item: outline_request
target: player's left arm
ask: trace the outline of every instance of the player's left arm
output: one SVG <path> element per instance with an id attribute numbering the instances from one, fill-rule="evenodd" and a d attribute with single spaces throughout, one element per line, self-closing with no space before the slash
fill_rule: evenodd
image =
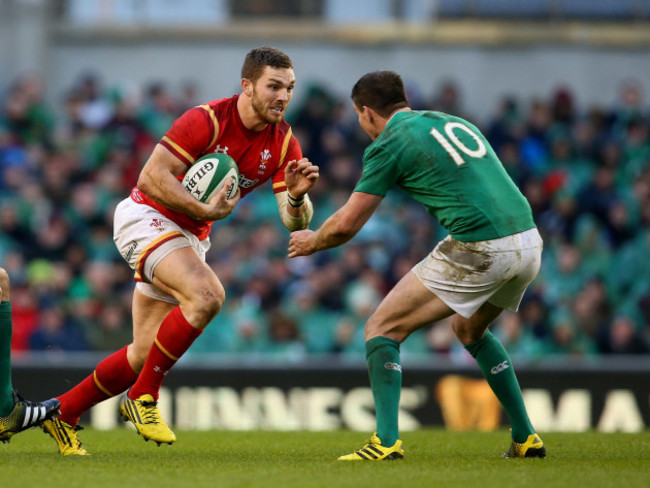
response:
<path id="1" fill-rule="evenodd" d="M 318 251 L 340 246 L 354 237 L 368 220 L 382 201 L 384 197 L 362 192 L 353 192 L 346 204 L 326 220 L 320 228 L 315 231 L 305 230 L 292 232 L 288 250 L 288 258 L 309 255 Z"/>

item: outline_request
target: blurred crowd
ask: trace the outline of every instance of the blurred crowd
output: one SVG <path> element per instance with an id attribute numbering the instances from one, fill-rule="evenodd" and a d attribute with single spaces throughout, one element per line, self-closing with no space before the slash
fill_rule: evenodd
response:
<path id="1" fill-rule="evenodd" d="M 650 111 L 639 85 L 630 80 L 621 87 L 617 104 L 607 107 L 581 107 L 570 87 L 560 88 L 544 98 L 525 100 L 505 96 L 488 121 L 473 121 L 471 107 L 464 106 L 460 86 L 448 80 L 426 98 L 419 87 L 408 83 L 409 96 L 413 109 L 434 109 L 462 116 L 479 125 L 531 205 L 546 246 L 540 275 L 529 289 L 518 314 L 504 313 L 492 327 L 514 357 L 529 361 L 552 354 L 579 356 L 650 353 Z M 60 107 L 52 108 L 44 100 L 45 87 L 39 79 L 27 76 L 16 79 L 2 97 L 0 111 L 0 263 L 11 276 L 15 351 L 100 351 L 117 349 L 131 340 L 132 273 L 115 249 L 112 239 L 114 205 L 127 196 L 151 150 L 176 117 L 199 102 L 192 83 L 173 89 L 161 82 L 130 91 L 107 88 L 98 75 L 84 74 L 67 90 Z M 289 234 L 281 223 L 269 184 L 243 199 L 229 218 L 214 225 L 208 261 L 226 288 L 227 301 L 222 311 L 190 350 L 190 354 L 232 353 L 300 360 L 311 354 L 364 355 L 363 325 L 386 292 L 447 234 L 427 213 L 398 190 L 392 191 L 356 238 L 343 247 L 293 261 L 285 258 Z M 310 194 L 315 206 L 314 229 L 347 200 L 361 172 L 361 156 L 370 139 L 359 129 L 348 99 L 336 98 L 325 87 L 314 83 L 300 102 L 290 108 L 289 119 L 307 157 L 321 167 L 321 179 Z M 405 357 L 426 358 L 436 355 L 463 360 L 467 355 L 454 337 L 447 320 L 423 328 L 401 346 Z"/>

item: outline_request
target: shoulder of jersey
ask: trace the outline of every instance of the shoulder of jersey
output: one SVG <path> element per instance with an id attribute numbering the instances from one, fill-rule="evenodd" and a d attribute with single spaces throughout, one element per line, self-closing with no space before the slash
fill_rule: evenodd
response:
<path id="1" fill-rule="evenodd" d="M 204 110 L 211 112 L 215 114 L 222 114 L 233 106 L 234 106 L 234 96 L 229 98 L 219 99 L 206 102 L 199 104 L 194 107 L 195 109 Z"/>
<path id="2" fill-rule="evenodd" d="M 276 128 L 279 133 L 283 135 L 288 133 L 288 132 L 292 130 L 291 125 L 283 118 L 280 122 L 275 125 Z"/>

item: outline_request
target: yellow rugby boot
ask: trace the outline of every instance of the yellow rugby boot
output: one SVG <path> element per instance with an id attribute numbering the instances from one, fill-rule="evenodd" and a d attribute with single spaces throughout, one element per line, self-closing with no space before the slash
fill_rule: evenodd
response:
<path id="1" fill-rule="evenodd" d="M 373 434 L 364 447 L 350 454 L 338 457 L 338 460 L 345 461 L 361 461 L 365 460 L 370 461 L 393 460 L 404 458 L 404 452 L 401 440 L 397 440 L 392 447 L 387 447 L 382 445 L 377 433 L 373 433 Z"/>
<path id="2" fill-rule="evenodd" d="M 537 434 L 531 434 L 524 443 L 519 443 L 512 441 L 510 448 L 502 457 L 507 458 L 546 458 L 546 449 L 542 440 Z"/>
<path id="3" fill-rule="evenodd" d="M 88 455 L 87 451 L 82 446 L 82 444 L 77 435 L 77 431 L 82 430 L 82 427 L 78 425 L 73 426 L 62 420 L 57 417 L 51 419 L 43 422 L 43 430 L 51 436 L 57 443 L 60 453 L 65 456 L 72 455 L 77 455 L 81 456 Z"/>
<path id="4" fill-rule="evenodd" d="M 10 441 L 11 437 L 17 433 L 35 426 L 41 425 L 44 421 L 59 413 L 60 401 L 55 398 L 40 402 L 35 402 L 24 400 L 18 393 L 13 391 L 14 405 L 10 413 L 4 417 L 0 417 L 0 442 L 6 443 Z"/>
<path id="5" fill-rule="evenodd" d="M 161 443 L 173 444 L 176 440 L 176 436 L 167 425 L 163 419 L 158 408 L 157 404 L 152 395 L 148 394 L 143 395 L 134 401 L 126 394 L 120 402 L 119 411 L 125 421 L 131 421 L 134 425 L 139 433 L 146 441 L 151 440 L 155 442 L 160 446 Z"/>

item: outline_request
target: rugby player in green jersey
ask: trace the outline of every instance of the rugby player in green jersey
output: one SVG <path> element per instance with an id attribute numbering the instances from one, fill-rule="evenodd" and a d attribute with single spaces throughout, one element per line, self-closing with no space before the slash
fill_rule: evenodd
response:
<path id="1" fill-rule="evenodd" d="M 60 402 L 56 399 L 51 399 L 41 402 L 33 402 L 25 400 L 12 387 L 11 360 L 12 322 L 12 309 L 10 299 L 10 281 L 8 273 L 4 268 L 0 268 L 0 442 L 7 443 L 11 440 L 12 436 L 29 428 L 39 425 L 59 412 Z"/>
<path id="2" fill-rule="evenodd" d="M 396 284 L 369 319 L 365 326 L 366 356 L 377 416 L 377 430 L 365 446 L 339 460 L 378 460 L 403 458 L 404 453 L 398 430 L 398 409 L 401 385 L 400 343 L 420 327 L 452 316 L 452 327 L 457 337 L 477 362 L 489 385 L 507 412 L 512 428 L 512 444 L 504 457 L 546 457 L 545 447 L 530 422 L 512 363 L 505 349 L 487 327 L 505 310 L 516 311 L 527 287 L 536 276 L 540 266 L 543 243 L 534 223 L 528 202 L 507 174 L 495 153 L 479 130 L 464 119 L 439 112 L 410 110 L 400 75 L 389 70 L 365 74 L 353 87 L 351 97 L 361 126 L 374 141 L 364 152 L 362 176 L 349 200 L 316 231 L 304 230 L 291 233 L 288 257 L 302 256 L 338 246 L 348 241 L 363 227 L 390 188 L 397 186 L 423 205 L 450 234 Z"/>

